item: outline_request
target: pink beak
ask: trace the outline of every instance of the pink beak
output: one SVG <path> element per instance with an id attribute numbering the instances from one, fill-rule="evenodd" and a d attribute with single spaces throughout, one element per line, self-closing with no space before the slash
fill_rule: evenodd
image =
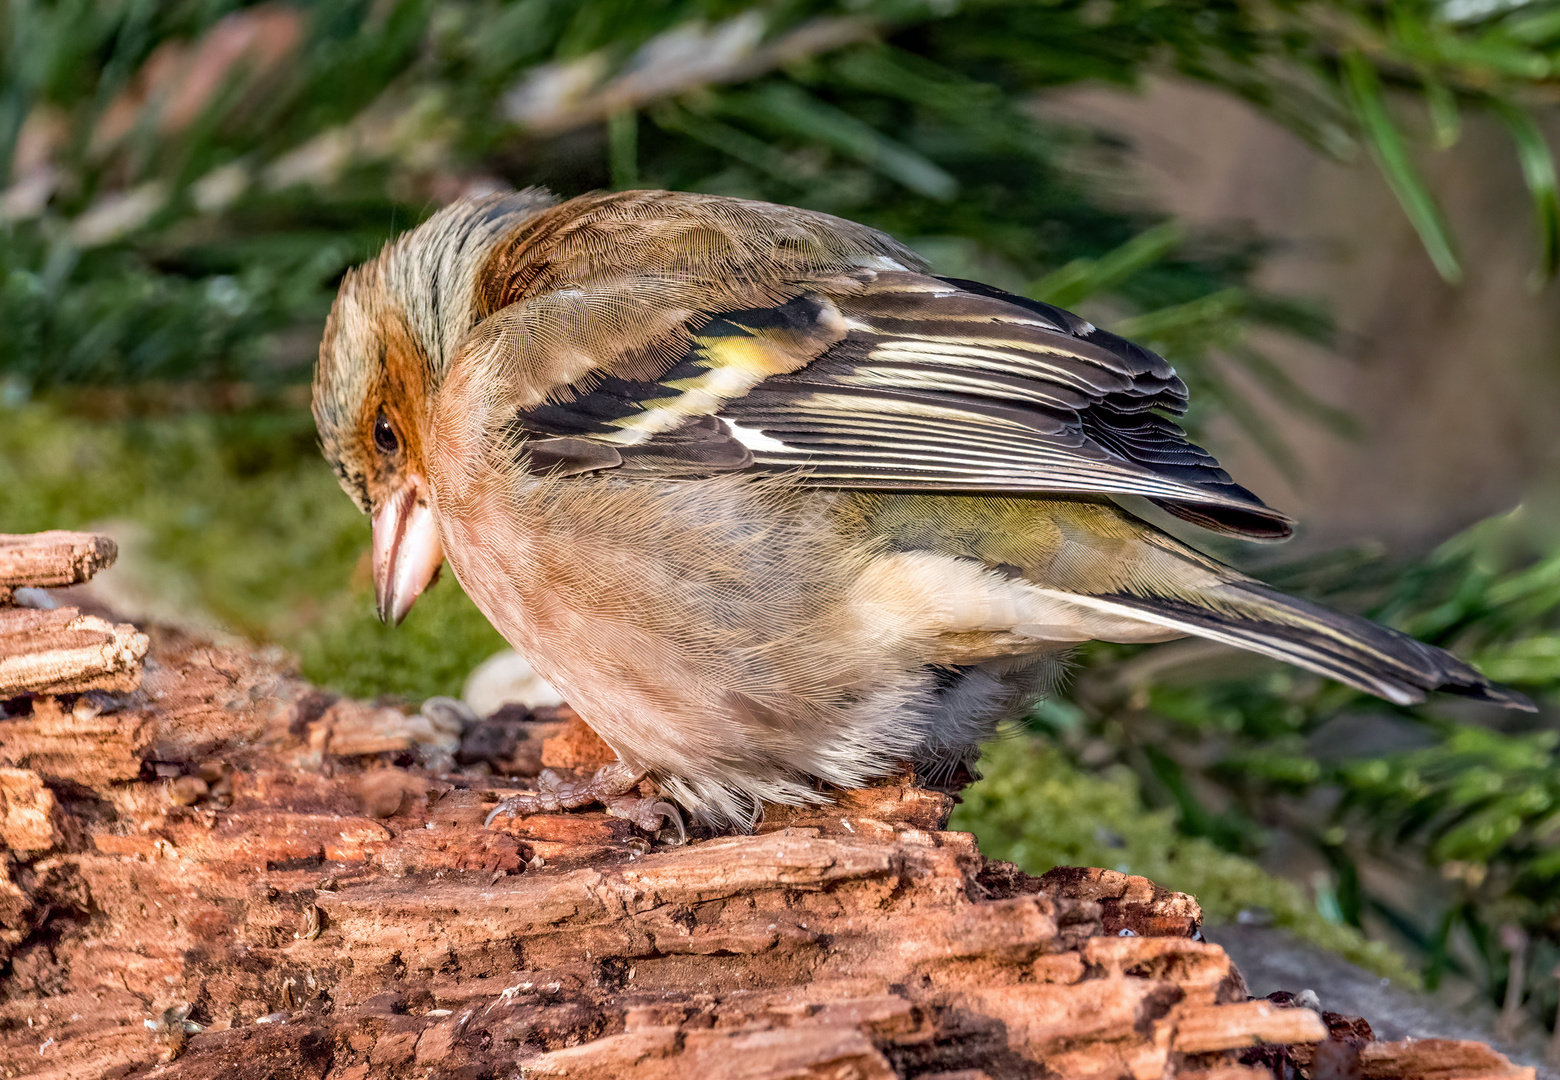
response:
<path id="1" fill-rule="evenodd" d="M 399 624 L 420 595 L 433 580 L 445 558 L 433 513 L 424 496 L 424 482 L 415 475 L 372 515 L 374 574 L 378 614 L 382 621 Z"/>

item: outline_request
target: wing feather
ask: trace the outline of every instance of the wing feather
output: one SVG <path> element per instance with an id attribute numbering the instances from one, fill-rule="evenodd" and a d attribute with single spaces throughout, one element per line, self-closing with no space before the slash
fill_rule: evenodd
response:
<path id="1" fill-rule="evenodd" d="M 791 474 L 800 484 L 971 493 L 1097 493 L 1146 496 L 1173 513 L 1210 528 L 1266 539 L 1289 535 L 1289 521 L 1239 485 L 1169 417 L 1186 411 L 1187 387 L 1162 358 L 1061 309 L 973 282 L 864 267 L 853 277 L 833 273 L 826 283 L 797 281 L 783 302 L 759 308 L 707 313 L 689 321 L 686 352 L 652 372 L 638 369 L 628 378 L 613 357 L 600 357 L 600 368 L 548 394 L 546 401 L 518 410 L 511 431 L 523 446 L 527 437 L 597 439 L 621 451 L 621 468 L 694 475 L 732 469 Z"/>

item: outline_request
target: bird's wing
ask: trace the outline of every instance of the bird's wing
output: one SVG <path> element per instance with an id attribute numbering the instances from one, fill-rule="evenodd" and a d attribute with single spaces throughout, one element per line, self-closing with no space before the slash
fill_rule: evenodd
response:
<path id="1" fill-rule="evenodd" d="M 579 473 L 614 469 L 686 476 L 736 470 L 785 474 L 813 486 L 968 493 L 1092 493 L 1145 496 L 1178 516 L 1220 531 L 1261 538 L 1288 536 L 1290 521 L 1240 486 L 1166 415 L 1185 411 L 1186 387 L 1162 358 L 1063 310 L 970 281 L 934 277 L 911 270 L 865 268 L 790 285 L 784 298 L 741 310 L 695 313 L 681 289 L 678 304 L 657 304 L 657 282 L 643 279 L 551 294 L 498 311 L 475 349 L 492 378 L 509 384 L 507 436 L 534 468 Z M 661 343 L 630 356 L 630 341 Z M 543 354 L 552 381 L 544 385 L 538 370 Z"/>

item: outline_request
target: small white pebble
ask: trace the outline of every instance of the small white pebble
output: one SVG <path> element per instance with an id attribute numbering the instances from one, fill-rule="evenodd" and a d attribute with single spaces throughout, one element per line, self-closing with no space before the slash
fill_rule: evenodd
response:
<path id="1" fill-rule="evenodd" d="M 22 586 L 15 588 L 12 595 L 14 603 L 19 607 L 37 610 L 55 610 L 61 606 L 61 602 L 46 589 Z"/>
<path id="2" fill-rule="evenodd" d="M 479 716 L 489 716 L 504 704 L 511 702 L 523 704 L 532 709 L 563 704 L 563 696 L 535 672 L 525 660 L 512 650 L 505 650 L 489 658 L 472 671 L 465 684 L 462 693 L 463 701 Z"/>

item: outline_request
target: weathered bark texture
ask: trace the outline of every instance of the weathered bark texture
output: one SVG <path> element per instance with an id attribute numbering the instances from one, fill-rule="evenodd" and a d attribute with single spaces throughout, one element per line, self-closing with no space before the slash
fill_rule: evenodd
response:
<path id="1" fill-rule="evenodd" d="M 28 536 L 0 535 L 0 701 L 25 693 L 60 694 L 92 690 L 131 691 L 139 684 L 142 661 L 148 649 L 148 638 L 127 624 L 116 625 L 69 607 L 41 610 L 12 606 L 17 588 L 37 589 L 82 583 L 115 560 L 118 547 L 106 537 L 66 532 L 49 532 Z"/>
<path id="2" fill-rule="evenodd" d="M 0 581 L 10 588 L 23 587 L 45 588 L 84 583 L 100 570 L 112 565 L 118 554 L 117 546 L 108 536 L 60 531 L 50 532 L 16 535 L 0 534 Z"/>
<path id="3" fill-rule="evenodd" d="M 1196 900 L 1115 871 L 1062 868 L 1038 879 L 981 857 L 970 835 L 945 831 L 949 797 L 901 784 L 843 793 L 826 809 L 772 813 L 755 836 L 708 837 L 676 847 L 599 812 L 535 816 L 487 830 L 481 824 L 494 800 L 542 767 L 587 769 L 605 748 L 563 708 L 538 717 L 511 706 L 480 722 L 438 698 L 417 715 L 332 697 L 306 686 L 266 654 L 219 648 L 155 630 L 143 687 L 133 694 L 25 695 L 4 703 L 0 723 L 0 1075 L 37 1077 L 318 1078 L 559 1076 L 593 1080 L 846 1080 L 1112 1077 L 1238 1080 L 1282 1076 L 1495 1080 L 1533 1075 L 1475 1042 L 1375 1043 L 1365 1022 L 1297 1007 L 1289 994 L 1253 1001 L 1221 948 L 1200 940 Z"/>

